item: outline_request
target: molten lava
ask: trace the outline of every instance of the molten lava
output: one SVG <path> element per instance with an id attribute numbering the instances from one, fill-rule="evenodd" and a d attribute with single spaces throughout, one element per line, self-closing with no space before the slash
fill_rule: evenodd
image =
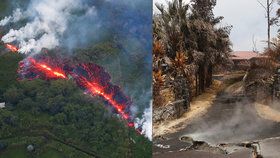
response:
<path id="1" fill-rule="evenodd" d="M 105 92 L 105 88 L 95 83 L 92 83 L 84 79 L 81 80 L 84 80 L 84 85 L 87 90 L 92 94 L 90 95 L 95 95 L 100 96 L 106 100 L 109 104 L 113 106 L 122 117 L 123 118 L 126 120 L 130 119 L 129 118 L 129 114 L 128 114 L 124 112 L 125 106 L 120 104 L 116 101 L 114 100 L 113 95 L 115 94 L 109 94 Z"/>
<path id="2" fill-rule="evenodd" d="M 68 72 L 73 78 L 79 86 L 91 95 L 95 96 L 99 96 L 101 97 L 114 108 L 119 115 L 126 120 L 131 123 L 132 119 L 129 112 L 130 112 L 131 100 L 123 93 L 119 87 L 114 85 L 110 82 L 111 78 L 109 74 L 101 67 L 95 64 L 89 63 L 87 64 L 79 64 L 69 69 L 69 65 L 67 70 Z"/>
<path id="3" fill-rule="evenodd" d="M 62 69 L 58 68 L 52 68 L 45 63 L 40 63 L 36 61 L 36 60 L 32 58 L 28 58 L 29 62 L 33 65 L 35 69 L 37 69 L 45 74 L 46 77 L 50 79 L 59 79 L 59 78 L 63 79 L 67 79 L 66 75 L 63 71 Z"/>
<path id="4" fill-rule="evenodd" d="M 5 47 L 11 51 L 14 52 L 18 52 L 18 48 L 15 46 L 11 44 L 5 44 Z"/>
<path id="5" fill-rule="evenodd" d="M 36 78 L 40 78 L 45 80 L 62 79 L 68 79 L 73 78 L 73 79 L 81 89 L 85 90 L 85 92 L 93 96 L 98 96 L 104 99 L 103 100 L 114 108 L 117 114 L 119 114 L 123 119 L 127 121 L 127 125 L 132 128 L 134 128 L 134 124 L 133 119 L 130 112 L 131 100 L 123 93 L 119 87 L 112 84 L 110 75 L 100 66 L 91 63 L 85 64 L 72 65 L 66 64 L 60 59 L 56 59 L 43 56 L 35 58 L 29 57 L 23 61 L 19 63 L 19 67 L 18 71 L 19 75 L 19 79 L 27 79 L 31 80 Z M 19 50 L 18 48 L 10 44 L 6 44 L 7 49 L 9 49 L 14 52 Z M 141 133 L 141 129 L 137 129 L 137 132 Z"/>

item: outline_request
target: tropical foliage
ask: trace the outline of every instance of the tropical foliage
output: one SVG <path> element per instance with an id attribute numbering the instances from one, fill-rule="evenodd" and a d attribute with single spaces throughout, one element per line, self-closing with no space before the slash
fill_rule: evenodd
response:
<path id="1" fill-rule="evenodd" d="M 154 64 L 154 94 L 157 94 L 161 87 L 173 85 L 178 78 L 185 80 L 186 84 L 183 84 L 187 87 L 178 86 L 173 88 L 190 89 L 184 92 L 188 93 L 192 96 L 198 95 L 204 92 L 205 88 L 210 86 L 212 82 L 212 76 L 214 67 L 222 64 L 226 65 L 231 62 L 228 60 L 231 44 L 229 37 L 231 26 L 222 27 L 219 25 L 223 17 L 215 17 L 213 11 L 216 4 L 216 0 L 193 0 L 188 4 L 184 3 L 183 0 L 174 0 L 168 2 L 166 7 L 162 4 L 156 4 L 160 14 L 155 14 L 153 23 L 154 33 L 153 66 Z M 178 100 L 185 94 L 176 94 Z"/>
<path id="2" fill-rule="evenodd" d="M 29 143 L 35 144 L 37 151 L 32 155 L 42 155 L 41 150 L 50 147 L 57 152 L 69 157 L 92 157 L 92 155 L 96 155 L 100 157 L 149 157 L 151 154 L 151 142 L 143 136 L 138 134 L 133 130 L 128 128 L 125 123 L 121 121 L 118 117 L 110 113 L 101 99 L 85 96 L 72 80 L 66 81 L 62 80 L 52 81 L 48 81 L 38 80 L 17 82 L 16 77 L 17 61 L 22 59 L 18 54 L 10 53 L 1 56 L 0 65 L 2 66 L 0 71 L 5 79 L 0 82 L 2 90 L 0 94 L 1 98 L 0 102 L 6 102 L 6 108 L 0 110 L 0 141 L 8 145 L 8 150 L 13 149 L 13 144 L 22 145 L 10 139 L 24 139 L 25 143 L 21 144 L 25 146 Z M 43 143 L 36 142 L 34 137 L 45 137 Z M 65 147 L 57 147 L 54 143 L 64 144 Z M 72 146 L 82 149 L 82 152 L 75 149 Z M 71 149 L 71 152 L 65 150 L 67 148 Z"/>

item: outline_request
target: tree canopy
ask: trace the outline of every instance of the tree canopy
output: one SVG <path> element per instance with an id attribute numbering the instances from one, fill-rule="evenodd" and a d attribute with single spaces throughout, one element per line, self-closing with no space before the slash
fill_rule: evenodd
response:
<path id="1" fill-rule="evenodd" d="M 162 4 L 158 4 L 156 5 L 160 13 L 154 15 L 154 20 L 153 24 L 154 32 L 154 49 L 153 54 L 154 58 L 154 87 L 158 87 L 160 82 L 163 83 L 170 83 L 170 79 L 180 76 L 185 76 L 187 84 L 185 85 L 190 85 L 189 90 L 193 85 L 193 76 L 195 76 L 197 83 L 195 83 L 195 87 L 197 87 L 196 93 L 198 94 L 204 91 L 205 87 L 209 87 L 212 82 L 212 78 L 213 68 L 218 65 L 226 65 L 230 64 L 229 55 L 231 43 L 229 37 L 231 26 L 221 26 L 220 23 L 223 18 L 222 16 L 216 17 L 212 11 L 216 4 L 216 0 L 191 0 L 191 2 L 187 4 L 182 0 L 173 0 L 167 3 L 166 7 Z"/>

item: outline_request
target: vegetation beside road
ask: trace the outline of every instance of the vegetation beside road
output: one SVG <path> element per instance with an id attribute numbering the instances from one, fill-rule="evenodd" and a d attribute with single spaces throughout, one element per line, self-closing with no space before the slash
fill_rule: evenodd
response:
<path id="1" fill-rule="evenodd" d="M 187 4 L 181 0 L 173 0 L 168 2 L 166 7 L 161 4 L 156 4 L 160 14 L 154 14 L 154 29 L 153 70 L 154 80 L 153 84 L 154 88 L 154 102 L 155 106 L 161 106 L 159 95 L 161 90 L 167 87 L 173 90 L 175 95 L 175 100 L 185 99 L 187 104 L 191 101 L 193 97 L 197 96 L 203 93 L 205 89 L 211 86 L 213 79 L 213 73 L 216 67 L 221 65 L 225 66 L 230 64 L 229 55 L 231 42 L 230 42 L 229 37 L 231 26 L 219 27 L 220 22 L 224 18 L 220 16 L 216 17 L 213 12 L 213 9 L 216 5 L 216 0 L 210 0 L 205 1 L 197 0 L 192 0 Z"/>

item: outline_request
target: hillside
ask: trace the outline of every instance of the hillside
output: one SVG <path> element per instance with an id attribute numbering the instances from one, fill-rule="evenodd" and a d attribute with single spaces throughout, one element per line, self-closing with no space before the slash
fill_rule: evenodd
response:
<path id="1" fill-rule="evenodd" d="M 151 142 L 143 136 L 136 133 L 133 129 L 129 129 L 119 118 L 111 114 L 106 107 L 101 99 L 97 98 L 88 97 L 76 86 L 72 80 L 66 81 L 62 80 L 50 81 L 37 80 L 29 81 L 16 81 L 18 63 L 23 57 L 17 54 L 3 51 L 0 60 L 0 70 L 1 78 L 0 82 L 1 92 L 0 96 L 2 101 L 6 102 L 6 108 L 0 110 L 0 155 L 6 157 L 33 157 L 79 157 L 83 158 L 92 157 L 146 157 L 151 155 Z M 33 145 L 35 149 L 29 153 L 26 149 L 28 145 Z M 103 47 L 99 46 L 101 50 L 108 49 L 108 44 Z"/>

